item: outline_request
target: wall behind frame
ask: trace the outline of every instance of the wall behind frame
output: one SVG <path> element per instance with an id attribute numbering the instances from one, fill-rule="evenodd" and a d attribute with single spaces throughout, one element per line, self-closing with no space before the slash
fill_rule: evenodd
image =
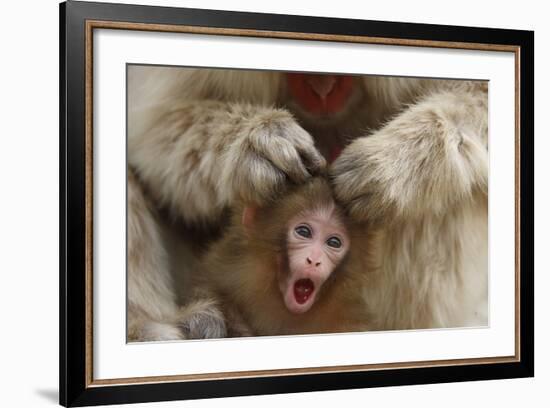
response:
<path id="1" fill-rule="evenodd" d="M 0 68 L 0 81 L 2 89 L 0 127 L 0 249 L 0 306 L 2 321 L 0 340 L 0 382 L 9 385 L 0 392 L 0 406 L 52 407 L 57 405 L 58 361 L 58 235 L 58 0 L 28 0 L 24 2 L 4 2 L 0 7 L 2 15 L 9 16 L 0 26 L 3 53 Z M 550 227 L 550 216 L 543 212 L 550 207 L 550 193 L 545 175 L 550 174 L 550 161 L 544 157 L 550 149 L 550 127 L 546 121 L 548 105 L 543 90 L 550 89 L 548 76 L 539 75 L 536 79 L 535 130 L 537 136 L 535 153 L 537 226 L 535 239 L 536 293 L 536 379 L 530 379 L 430 385 L 316 393 L 133 405 L 137 407 L 223 407 L 230 408 L 300 406 L 318 404 L 323 407 L 349 405 L 428 407 L 496 406 L 500 407 L 541 406 L 547 395 L 546 384 L 550 383 L 550 352 L 545 345 L 550 344 L 550 330 L 545 322 L 545 311 L 550 309 L 550 297 L 543 291 L 550 286 L 548 253 L 544 231 Z M 544 48 L 550 41 L 550 33 L 541 1 L 525 0 L 521 2 L 464 0 L 456 4 L 434 1 L 358 2 L 351 0 L 324 3 L 287 0 L 265 2 L 232 0 L 230 4 L 222 0 L 147 0 L 140 3 L 232 10 L 460 25 L 527 29 L 536 31 L 536 73 L 550 72 L 550 57 Z"/>

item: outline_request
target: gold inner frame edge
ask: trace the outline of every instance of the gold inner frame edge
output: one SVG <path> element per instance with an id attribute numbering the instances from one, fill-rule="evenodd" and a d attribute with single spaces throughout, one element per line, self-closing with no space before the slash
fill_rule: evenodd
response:
<path id="1" fill-rule="evenodd" d="M 415 368 L 426 367 L 457 366 L 475 364 L 487 364 L 521 362 L 520 349 L 520 168 L 520 46 L 499 44 L 472 43 L 428 40 L 402 39 L 379 37 L 321 34 L 260 30 L 205 27 L 95 20 L 86 20 L 85 31 L 86 60 L 85 65 L 85 161 L 85 201 L 85 279 L 86 293 L 85 306 L 86 311 L 85 326 L 86 330 L 85 359 L 85 388 L 104 386 L 215 380 L 275 376 L 288 376 L 304 374 L 313 374 Z M 137 31 L 148 31 L 231 36 L 339 42 L 421 47 L 458 49 L 503 52 L 513 52 L 515 56 L 515 356 L 510 356 L 386 363 L 262 370 L 142 377 L 134 377 L 107 379 L 93 379 L 93 31 L 93 29 L 115 29 Z"/>

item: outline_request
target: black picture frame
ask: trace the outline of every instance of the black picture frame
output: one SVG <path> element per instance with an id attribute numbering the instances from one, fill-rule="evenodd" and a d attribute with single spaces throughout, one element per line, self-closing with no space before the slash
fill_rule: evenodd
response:
<path id="1" fill-rule="evenodd" d="M 80 406 L 283 393 L 434 383 L 527 377 L 534 376 L 534 106 L 534 32 L 527 31 L 357 20 L 145 6 L 70 1 L 60 4 L 60 281 L 60 403 L 65 406 Z M 516 239 L 521 251 L 516 263 L 518 269 L 519 355 L 517 361 L 476 364 L 447 365 L 362 371 L 355 371 L 244 378 L 94 386 L 87 371 L 89 353 L 87 339 L 87 310 L 90 301 L 85 270 L 87 262 L 87 208 L 90 198 L 86 177 L 86 158 L 90 153 L 85 139 L 87 123 L 86 33 L 88 21 L 98 21 L 171 25 L 277 32 L 351 36 L 419 41 L 493 45 L 515 47 L 519 58 L 518 97 L 518 128 L 521 135 L 521 148 L 517 149 L 516 166 L 520 168 L 516 199 L 521 201 Z"/>

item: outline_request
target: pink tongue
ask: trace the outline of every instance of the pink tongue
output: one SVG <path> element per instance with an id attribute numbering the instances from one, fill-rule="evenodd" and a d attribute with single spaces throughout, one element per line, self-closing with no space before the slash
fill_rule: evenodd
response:
<path id="1" fill-rule="evenodd" d="M 296 300 L 298 304 L 302 304 L 306 302 L 314 291 L 314 286 L 313 282 L 309 279 L 301 279 L 296 281 L 294 285 L 294 295 Z"/>

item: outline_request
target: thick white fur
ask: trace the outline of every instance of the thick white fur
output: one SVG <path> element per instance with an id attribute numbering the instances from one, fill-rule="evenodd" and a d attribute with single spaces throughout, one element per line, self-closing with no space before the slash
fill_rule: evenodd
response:
<path id="1" fill-rule="evenodd" d="M 131 169 L 128 169 L 128 285 L 127 290 L 128 300 L 128 341 L 139 341 L 180 340 L 186 338 L 215 337 L 223 337 L 225 333 L 224 320 L 214 300 L 202 299 L 190 306 L 178 307 L 176 299 L 176 284 L 172 274 L 172 263 L 169 258 L 171 254 L 167 249 L 165 235 L 157 214 L 150 204 Z"/>
<path id="2" fill-rule="evenodd" d="M 331 169 L 337 195 L 356 218 L 371 221 L 373 228 L 378 230 L 368 281 L 363 289 L 374 319 L 371 327 L 379 329 L 425 328 L 482 325 L 487 325 L 487 267 L 487 188 L 488 166 L 487 139 L 487 104 L 486 83 L 427 81 L 419 84 L 419 92 L 414 101 L 369 136 L 359 138 L 349 145 Z M 388 93 L 399 92 L 399 86 L 395 89 L 388 87 Z"/>
<path id="3" fill-rule="evenodd" d="M 127 291 L 128 295 L 128 339 L 133 340 L 158 340 L 162 339 L 173 340 L 181 338 L 178 330 L 165 322 L 173 317 L 176 313 L 175 293 L 173 289 L 174 285 L 169 269 L 169 264 L 166 251 L 162 244 L 160 229 L 155 219 L 154 212 L 145 198 L 135 177 L 130 169 L 128 173 L 128 283 Z"/>
<path id="4" fill-rule="evenodd" d="M 318 151 L 325 153 L 331 137 L 352 141 L 329 170 L 339 199 L 357 219 L 370 222 L 377 234 L 368 251 L 370 270 L 365 271 L 364 293 L 374 318 L 370 324 L 373 329 L 395 329 L 487 325 L 487 84 L 474 82 L 375 77 L 363 77 L 347 112 L 330 122 L 316 121 L 301 112 L 288 98 L 281 75 L 277 73 L 131 66 L 129 70 L 128 155 L 130 168 L 139 182 L 129 181 L 129 254 L 143 249 L 140 262 L 129 261 L 129 321 L 166 322 L 177 308 L 175 290 L 167 272 L 163 240 L 155 231 L 154 212 L 139 208 L 133 211 L 131 201 L 145 199 L 132 197 L 132 190 L 145 191 L 155 209 L 167 210 L 170 217 L 195 225 L 218 225 L 224 210 L 238 199 L 260 203 L 273 197 L 290 180 L 298 183 L 323 168 L 325 163 Z M 173 324 L 142 338 L 173 338 Z"/>

